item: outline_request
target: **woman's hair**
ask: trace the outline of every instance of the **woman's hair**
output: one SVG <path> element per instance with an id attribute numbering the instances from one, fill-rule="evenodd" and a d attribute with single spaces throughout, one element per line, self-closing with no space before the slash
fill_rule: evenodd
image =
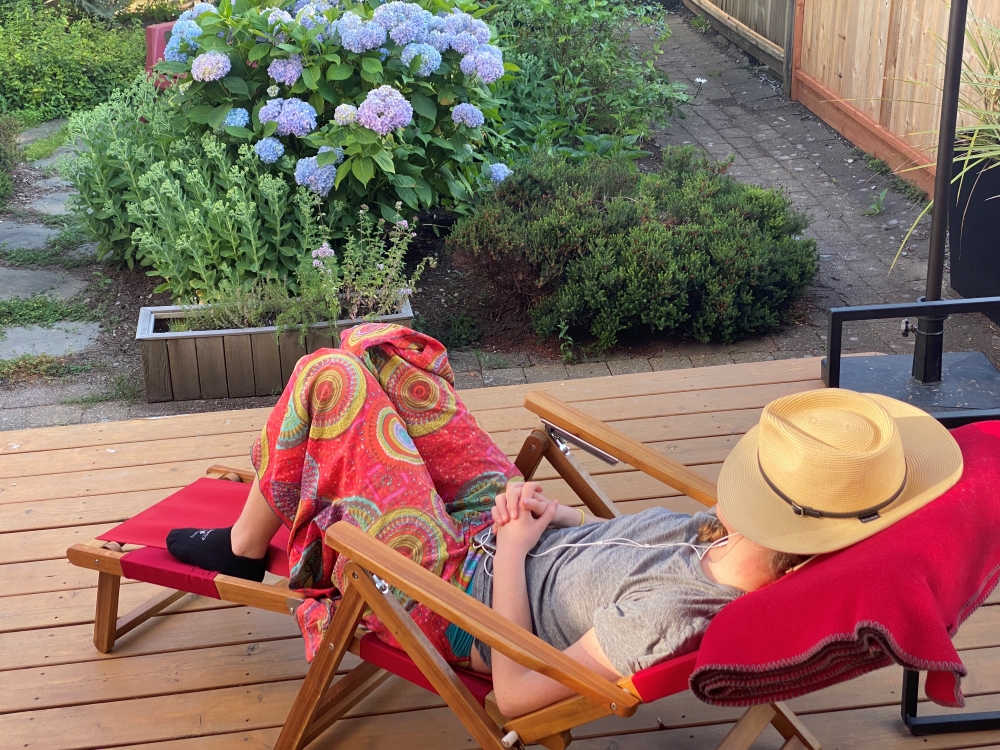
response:
<path id="1" fill-rule="evenodd" d="M 768 550 L 766 562 L 770 576 L 775 581 L 793 568 L 809 559 L 810 555 L 800 555 L 781 552 L 774 550 Z M 712 519 L 704 522 L 698 526 L 697 541 L 702 544 L 709 544 L 717 541 L 727 536 L 729 532 L 719 519 L 713 517 Z"/>

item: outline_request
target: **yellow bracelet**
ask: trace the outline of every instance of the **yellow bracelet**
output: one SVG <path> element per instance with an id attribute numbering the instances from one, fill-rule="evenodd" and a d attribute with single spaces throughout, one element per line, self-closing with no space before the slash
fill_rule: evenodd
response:
<path id="1" fill-rule="evenodd" d="M 586 515 L 584 510 L 580 507 L 577 508 L 580 512 L 581 516 L 581 520 L 578 526 L 581 526 L 585 524 L 586 520 Z"/>

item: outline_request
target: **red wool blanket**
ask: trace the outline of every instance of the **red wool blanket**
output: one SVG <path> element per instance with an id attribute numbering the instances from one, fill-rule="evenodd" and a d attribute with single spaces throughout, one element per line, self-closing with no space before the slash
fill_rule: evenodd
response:
<path id="1" fill-rule="evenodd" d="M 967 672 L 951 641 L 960 626 L 988 597 L 1000 578 L 1000 422 L 983 422 L 956 429 L 953 433 L 964 454 L 964 477 L 947 493 L 880 533 L 845 550 L 821 556 L 772 585 L 730 603 L 715 618 L 703 638 L 689 686 L 698 698 L 713 705 L 741 706 L 785 700 L 845 681 L 895 662 L 913 670 L 928 671 L 925 692 L 935 703 L 956 708 L 965 705 L 960 682 Z"/>

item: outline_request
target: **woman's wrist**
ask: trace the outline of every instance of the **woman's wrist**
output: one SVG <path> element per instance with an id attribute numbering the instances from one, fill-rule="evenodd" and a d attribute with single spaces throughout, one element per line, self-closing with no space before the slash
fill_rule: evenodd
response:
<path id="1" fill-rule="evenodd" d="M 586 515 L 582 513 L 580 508 L 565 506 L 560 506 L 557 511 L 554 519 L 553 526 L 560 527 L 574 527 L 583 525 L 587 519 Z"/>

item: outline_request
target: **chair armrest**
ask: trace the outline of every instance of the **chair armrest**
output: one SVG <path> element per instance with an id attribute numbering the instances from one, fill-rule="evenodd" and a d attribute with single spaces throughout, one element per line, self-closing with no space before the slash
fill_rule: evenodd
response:
<path id="1" fill-rule="evenodd" d="M 624 462 L 670 486 L 709 507 L 717 503 L 717 489 L 715 483 L 680 463 L 668 458 L 579 410 L 542 391 L 531 391 L 525 398 L 525 408 L 563 430 L 576 436 Z"/>
<path id="2" fill-rule="evenodd" d="M 434 611 L 524 667 L 543 674 L 620 715 L 631 715 L 640 701 L 622 688 L 592 672 L 581 664 L 495 612 L 459 589 L 347 522 L 341 521 L 329 527 L 325 542 L 336 551 Z"/>

